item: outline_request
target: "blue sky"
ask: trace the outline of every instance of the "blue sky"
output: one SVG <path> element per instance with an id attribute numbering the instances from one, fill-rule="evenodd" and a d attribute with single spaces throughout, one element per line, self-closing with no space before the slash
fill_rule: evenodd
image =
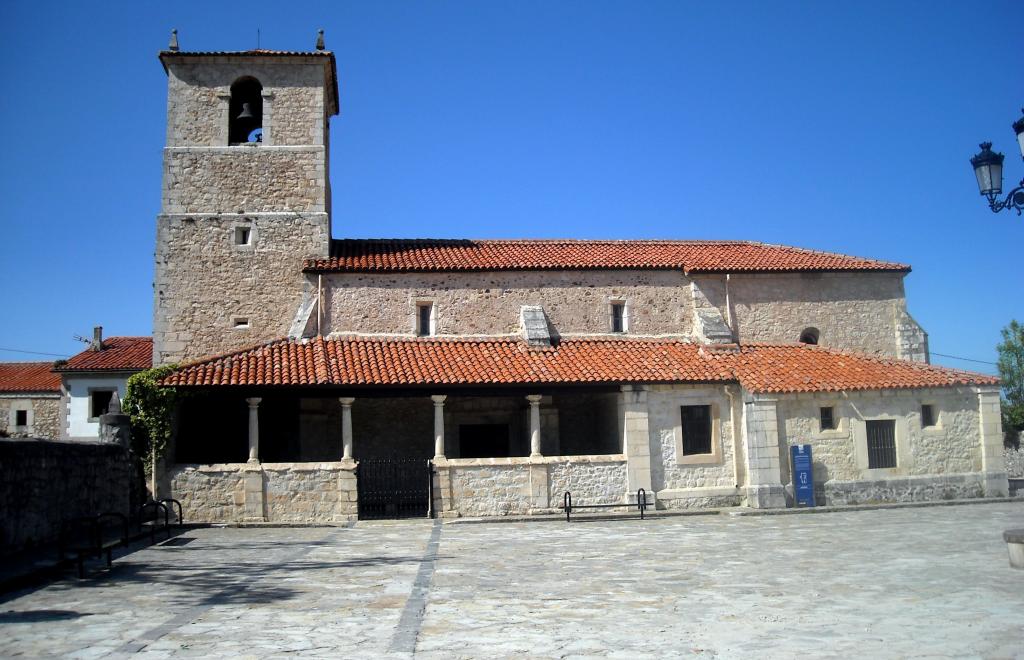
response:
<path id="1" fill-rule="evenodd" d="M 72 355 L 83 347 L 71 338 L 101 323 L 109 334 L 149 334 L 151 329 L 153 252 L 166 112 L 166 77 L 155 56 L 176 26 L 183 49 L 237 49 L 266 48 L 310 49 L 321 26 L 338 61 L 342 114 L 331 121 L 334 232 L 337 237 L 510 237 L 751 239 L 912 263 L 906 283 L 910 311 L 930 333 L 932 351 L 993 361 L 1000 330 L 1013 317 L 1024 321 L 1024 217 L 989 212 L 978 195 L 968 161 L 984 138 L 1006 154 L 1006 188 L 1024 176 L 1024 167 L 1010 127 L 1024 104 L 1024 56 L 1015 26 L 1024 24 L 1021 2 L 363 2 L 246 2 L 6 2 L 0 5 L 0 176 L 0 286 L 3 296 L 0 348 Z M 936 363 L 991 372 L 995 367 L 935 357 Z M 3 351 L 0 360 L 49 358 Z"/>

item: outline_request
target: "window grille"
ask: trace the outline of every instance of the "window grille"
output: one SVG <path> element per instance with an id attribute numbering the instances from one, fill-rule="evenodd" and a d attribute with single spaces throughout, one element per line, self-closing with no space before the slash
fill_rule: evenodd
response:
<path id="1" fill-rule="evenodd" d="M 835 430 L 836 428 L 834 413 L 834 407 L 820 407 L 820 430 L 824 431 L 827 430 Z"/>
<path id="2" fill-rule="evenodd" d="M 895 440 L 895 420 L 870 420 L 866 422 L 869 469 L 896 467 L 897 463 Z"/>
<path id="3" fill-rule="evenodd" d="M 936 425 L 936 421 L 933 406 L 929 404 L 921 405 L 921 421 L 922 427 L 931 427 Z"/>
<path id="4" fill-rule="evenodd" d="M 683 455 L 712 454 L 711 405 L 697 405 L 695 406 L 681 406 L 681 426 Z"/>

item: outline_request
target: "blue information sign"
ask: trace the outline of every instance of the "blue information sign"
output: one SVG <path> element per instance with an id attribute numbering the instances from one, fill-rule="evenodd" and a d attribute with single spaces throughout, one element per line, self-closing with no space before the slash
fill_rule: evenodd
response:
<path id="1" fill-rule="evenodd" d="M 797 506 L 815 506 L 812 466 L 812 454 L 810 445 L 794 445 L 790 447 L 791 453 L 793 473 L 794 495 Z"/>

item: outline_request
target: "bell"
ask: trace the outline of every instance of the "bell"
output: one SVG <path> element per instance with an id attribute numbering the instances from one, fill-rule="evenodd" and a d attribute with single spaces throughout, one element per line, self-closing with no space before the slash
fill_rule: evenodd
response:
<path id="1" fill-rule="evenodd" d="M 243 103 L 242 110 L 240 114 L 235 119 L 252 119 L 255 117 L 251 111 L 249 103 Z"/>

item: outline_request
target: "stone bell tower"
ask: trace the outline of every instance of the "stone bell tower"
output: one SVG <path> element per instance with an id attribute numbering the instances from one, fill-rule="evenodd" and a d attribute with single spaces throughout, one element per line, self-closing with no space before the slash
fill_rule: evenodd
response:
<path id="1" fill-rule="evenodd" d="M 176 30 L 169 47 L 158 55 L 168 77 L 167 135 L 163 156 L 162 205 L 157 221 L 154 322 L 154 365 L 186 361 L 241 348 L 286 336 L 309 282 L 302 272 L 304 258 L 328 256 L 330 247 L 329 118 L 339 112 L 335 56 L 323 48 L 322 32 L 313 52 L 257 50 L 234 52 L 189 52 L 178 50 Z"/>

